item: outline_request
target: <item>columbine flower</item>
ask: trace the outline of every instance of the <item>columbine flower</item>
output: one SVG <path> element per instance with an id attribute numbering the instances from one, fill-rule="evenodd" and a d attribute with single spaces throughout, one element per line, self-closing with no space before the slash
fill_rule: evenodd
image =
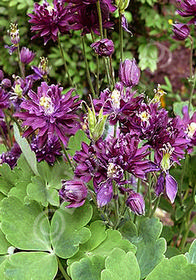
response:
<path id="1" fill-rule="evenodd" d="M 71 203 L 67 206 L 65 207 L 70 208 L 77 208 L 81 206 L 85 203 L 85 201 L 87 194 L 87 189 L 85 185 L 82 181 L 77 180 L 69 181 L 62 180 L 62 187 L 59 191 L 59 194 L 62 199 Z"/>
<path id="2" fill-rule="evenodd" d="M 177 1 L 181 4 L 180 5 L 181 10 L 177 10 L 177 11 L 181 16 L 186 17 L 192 16 L 196 16 L 196 5 L 195 1 L 191 0 L 179 0 Z"/>
<path id="3" fill-rule="evenodd" d="M 0 164 L 6 163 L 12 168 L 16 165 L 17 161 L 20 156 L 21 152 L 21 150 L 17 143 L 15 143 L 11 150 L 5 153 L 2 153 L 0 156 Z"/>
<path id="4" fill-rule="evenodd" d="M 93 32 L 99 35 L 100 34 L 99 25 L 99 20 L 98 16 L 96 3 L 86 4 L 80 2 L 78 5 L 72 4 L 70 3 L 67 7 L 71 16 L 69 20 L 70 28 L 74 30 L 82 30 L 82 35 Z M 108 29 L 114 25 L 109 20 L 109 15 L 110 11 L 114 11 L 114 6 L 110 5 L 107 4 L 112 2 L 108 1 L 110 0 L 106 1 L 101 1 L 100 3 L 102 15 L 102 24 L 104 29 Z"/>
<path id="5" fill-rule="evenodd" d="M 31 149 L 35 152 L 38 162 L 44 160 L 48 163 L 52 165 L 53 165 L 57 157 L 61 155 L 61 145 L 57 137 L 57 136 L 54 135 L 53 137 L 46 142 L 44 146 L 40 148 L 39 145 L 39 139 L 37 136 L 31 143 Z"/>
<path id="6" fill-rule="evenodd" d="M 11 86 L 12 84 L 10 79 L 6 78 L 4 78 L 1 82 L 1 84 L 0 84 L 4 89 L 8 89 L 12 87 Z"/>
<path id="7" fill-rule="evenodd" d="M 113 41 L 106 38 L 107 39 L 102 39 L 92 44 L 91 45 L 91 46 L 94 50 L 99 56 L 111 56 L 113 54 L 114 50 L 114 45 Z"/>
<path id="8" fill-rule="evenodd" d="M 20 52 L 20 56 L 21 62 L 25 64 L 29 64 L 34 58 L 35 57 L 35 53 L 34 53 L 27 48 L 26 47 L 22 47 L 21 51 Z"/>
<path id="9" fill-rule="evenodd" d="M 162 193 L 165 193 L 171 202 L 172 203 L 174 202 L 177 192 L 178 187 L 177 184 L 176 180 L 168 173 L 170 172 L 161 172 L 161 173 L 158 178 L 157 183 L 155 190 L 156 195 L 158 196 Z"/>
<path id="10" fill-rule="evenodd" d="M 120 82 L 122 82 L 124 86 L 128 87 L 132 87 L 138 84 L 139 83 L 140 75 L 140 70 L 137 65 L 135 59 L 129 60 L 130 59 L 126 59 L 123 63 L 121 61 L 119 71 L 119 76 Z"/>
<path id="11" fill-rule="evenodd" d="M 12 54 L 17 48 L 19 44 L 20 40 L 18 25 L 13 23 L 11 23 L 10 25 L 9 36 L 10 34 L 10 39 L 12 44 L 11 46 L 7 46 L 6 44 L 5 49 L 6 47 L 9 51 L 9 54 L 12 55 Z"/>
<path id="12" fill-rule="evenodd" d="M 189 35 L 190 34 L 190 30 L 186 24 L 176 23 L 177 24 L 173 24 L 173 28 L 172 30 L 174 34 L 172 37 L 173 39 L 178 40 L 185 40 Z"/>
<path id="13" fill-rule="evenodd" d="M 68 12 L 68 11 L 64 6 L 64 5 L 63 1 L 54 0 L 52 5 L 51 5 L 45 0 L 42 5 L 35 3 L 33 13 L 28 16 L 32 18 L 28 21 L 32 24 L 31 31 L 38 33 L 31 38 L 43 37 L 44 39 L 44 44 L 48 44 L 47 43 L 51 38 L 53 41 L 57 41 L 59 32 L 63 34 L 67 33 L 69 29 L 68 22 L 69 17 Z"/>
<path id="14" fill-rule="evenodd" d="M 44 78 L 42 79 L 47 79 L 48 73 L 49 75 L 48 59 L 44 57 L 40 57 L 40 62 L 38 66 L 39 67 L 34 66 L 30 67 L 33 69 L 34 72 L 35 73 L 30 76 L 33 80 L 38 80 Z"/>
<path id="15" fill-rule="evenodd" d="M 68 139 L 71 135 L 75 134 L 79 127 L 78 118 L 76 111 L 80 103 L 79 101 L 76 101 L 79 96 L 71 97 L 71 95 L 74 89 L 69 90 L 65 95 L 61 95 L 63 88 L 57 85 L 53 85 L 49 86 L 46 82 L 42 82 L 40 87 L 38 87 L 38 91 L 36 94 L 34 91 L 30 90 L 28 95 L 30 100 L 24 100 L 21 104 L 21 109 L 24 109 L 26 111 L 17 113 L 15 115 L 23 120 L 23 126 L 27 126 L 29 127 L 25 132 L 23 136 L 27 137 L 37 130 L 39 138 L 39 147 L 42 147 L 47 140 L 52 138 L 55 133 L 63 143 L 66 147 Z"/>
<path id="16" fill-rule="evenodd" d="M 144 215 L 145 211 L 145 204 L 143 196 L 139 193 L 133 192 L 135 191 L 130 191 L 130 193 L 126 201 L 126 204 L 135 214 L 140 215 Z"/>

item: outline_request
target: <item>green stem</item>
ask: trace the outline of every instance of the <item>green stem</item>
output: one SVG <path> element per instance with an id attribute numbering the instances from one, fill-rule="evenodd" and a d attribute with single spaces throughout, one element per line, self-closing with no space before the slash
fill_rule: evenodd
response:
<path id="1" fill-rule="evenodd" d="M 103 33 L 103 32 L 102 17 L 100 4 L 100 0 L 99 0 L 96 2 L 98 15 L 99 21 L 99 26 L 101 38 L 102 40 L 104 38 Z"/>
<path id="2" fill-rule="evenodd" d="M 193 57 L 193 39 L 190 35 L 188 36 L 191 42 L 191 46 L 190 59 L 190 78 L 194 77 L 193 76 L 193 69 L 192 71 L 193 63 L 192 59 Z"/>
<path id="3" fill-rule="evenodd" d="M 154 215 L 155 212 L 159 205 L 160 201 L 161 195 L 159 195 L 156 200 L 155 203 L 154 207 L 151 213 L 150 218 Z"/>
<path id="4" fill-rule="evenodd" d="M 10 127 L 10 123 L 9 122 L 6 114 L 4 113 L 6 125 L 7 125 L 8 134 L 10 141 L 11 148 L 13 145 L 12 136 Z"/>
<path id="5" fill-rule="evenodd" d="M 183 202 L 182 195 L 182 188 L 184 179 L 185 171 L 188 160 L 188 156 L 189 155 L 185 154 L 185 159 L 183 167 L 182 172 L 180 183 L 178 187 L 178 191 L 180 200 L 180 204 L 182 207 Z"/>
<path id="6" fill-rule="evenodd" d="M 123 61 L 123 35 L 122 20 L 122 13 L 119 9 L 119 30 L 120 44 L 120 60 Z"/>
<path id="7" fill-rule="evenodd" d="M 67 274 L 62 264 L 61 263 L 59 258 L 57 256 L 59 270 L 60 270 L 64 278 L 64 279 L 68 280 L 72 280 L 71 279 Z"/>
<path id="8" fill-rule="evenodd" d="M 190 113 L 190 108 L 192 104 L 193 95 L 195 87 L 196 79 L 196 73 L 194 73 L 194 77 L 191 91 L 189 99 L 188 109 Z"/>
<path id="9" fill-rule="evenodd" d="M 96 54 L 96 61 L 97 69 L 96 82 L 96 86 L 97 96 L 99 96 L 99 56 L 100 55 Z M 95 42 L 95 37 L 93 32 L 91 29 L 91 33 L 92 41 Z"/>
<path id="10" fill-rule="evenodd" d="M 67 160 L 70 166 L 74 173 L 74 167 L 70 160 L 69 156 L 65 148 L 63 143 L 61 141 L 61 146 Z"/>
<path id="11" fill-rule="evenodd" d="M 11 147 L 8 146 L 10 145 L 8 145 L 6 137 L 3 130 L 1 126 L 0 127 L 0 131 L 4 145 L 8 151 Z"/>
<path id="12" fill-rule="evenodd" d="M 90 89 L 92 93 L 94 99 L 95 97 L 95 93 L 92 83 L 90 75 L 88 63 L 85 50 L 85 43 L 83 35 L 82 37 L 82 41 L 83 53 L 85 61 L 85 65 L 86 69 L 87 78 L 90 88 Z"/>
<path id="13" fill-rule="evenodd" d="M 109 60 L 109 62 L 110 74 L 112 78 L 112 85 L 114 89 L 115 83 L 115 79 L 114 70 L 112 64 L 112 58 L 110 55 Z"/>
<path id="14" fill-rule="evenodd" d="M 141 192 L 140 191 L 140 188 L 141 180 L 142 179 L 138 178 L 137 187 L 137 193 Z M 134 214 L 134 218 L 133 222 L 136 223 L 137 216 L 138 215 Z"/>
<path id="15" fill-rule="evenodd" d="M 117 229 L 117 227 L 119 223 L 119 212 L 118 197 L 118 192 L 117 187 L 115 183 L 113 183 L 114 197 L 114 206 L 115 206 L 114 210 L 115 216 L 115 221 L 116 219 L 114 229 Z"/>
<path id="16" fill-rule="evenodd" d="M 20 48 L 18 44 L 17 51 L 18 61 L 21 74 L 21 75 L 24 80 L 25 77 L 24 68 L 21 61 L 20 54 Z"/>
<path id="17" fill-rule="evenodd" d="M 75 87 L 75 85 L 74 85 L 68 70 L 68 68 L 65 58 L 62 46 L 60 40 L 59 35 L 58 38 L 58 44 L 62 59 L 63 59 L 63 61 L 65 72 L 66 73 L 68 77 L 69 83 L 72 87 Z"/>
<path id="18" fill-rule="evenodd" d="M 148 216 L 151 217 L 152 205 L 151 189 L 151 174 L 149 174 L 149 178 L 148 191 L 149 205 L 149 209 Z"/>

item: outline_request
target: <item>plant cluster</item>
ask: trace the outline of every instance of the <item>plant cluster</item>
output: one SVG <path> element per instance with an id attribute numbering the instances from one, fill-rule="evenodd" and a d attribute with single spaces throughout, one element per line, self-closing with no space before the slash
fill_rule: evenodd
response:
<path id="1" fill-rule="evenodd" d="M 37 53 L 26 45 L 21 47 L 20 29 L 16 23 L 11 23 L 9 31 L 10 42 L 5 46 L 11 57 L 15 57 L 18 62 L 18 70 L 10 77 L 0 69 L 0 135 L 1 139 L 0 170 L 0 271 L 1 279 L 33 279 L 48 280 L 52 279 L 95 280 L 119 279 L 130 280 L 144 279 L 149 280 L 164 279 L 173 280 L 173 276 L 187 280 L 196 278 L 196 242 L 189 243 L 188 238 L 193 237 L 192 226 L 195 220 L 195 201 L 196 179 L 194 171 L 196 138 L 196 114 L 192 103 L 195 86 L 196 75 L 193 70 L 192 50 L 190 56 L 190 99 L 184 103 L 175 103 L 172 116 L 162 105 L 166 94 L 159 84 L 153 91 L 153 96 L 149 96 L 144 92 L 137 91 L 140 81 L 141 71 L 135 58 L 124 58 L 124 35 L 132 36 L 125 13 L 130 1 L 92 0 L 53 0 L 52 3 L 45 0 L 41 3 L 35 3 L 33 9 L 28 15 L 33 35 L 32 39 L 39 40 L 46 46 L 52 41 L 61 54 L 65 75 L 61 83 L 68 88 L 50 80 L 50 70 L 47 57 L 41 56 L 39 64 L 34 64 Z M 62 36 L 67 36 L 72 32 L 80 32 L 81 42 L 86 74 L 85 79 L 91 94 L 81 97 L 81 88 L 70 72 Z M 115 26 L 112 15 L 116 13 L 119 26 L 119 52 L 118 71 L 114 70 L 113 59 L 116 45 L 112 39 L 112 30 Z M 189 36 L 188 25 L 173 24 L 174 39 L 183 40 Z M 194 6 L 188 1 L 181 1 L 180 15 L 193 16 L 192 23 L 196 14 Z M 96 66 L 92 74 L 88 59 L 86 33 L 92 40 L 88 47 L 96 59 Z M 164 227 L 157 217 L 158 213 L 165 215 L 165 210 L 169 214 L 170 226 L 166 223 Z"/>

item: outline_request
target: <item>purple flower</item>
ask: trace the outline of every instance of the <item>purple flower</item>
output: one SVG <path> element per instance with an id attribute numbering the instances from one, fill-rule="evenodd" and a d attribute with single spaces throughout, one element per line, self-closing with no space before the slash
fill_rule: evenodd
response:
<path id="1" fill-rule="evenodd" d="M 68 22 L 68 20 L 70 16 L 68 15 L 68 11 L 64 5 L 63 1 L 54 0 L 52 5 L 51 5 L 45 0 L 42 5 L 35 3 L 33 13 L 28 16 L 32 18 L 28 21 L 32 24 L 31 30 L 37 34 L 32 37 L 32 39 L 40 37 L 44 37 L 44 44 L 47 44 L 48 41 L 52 39 L 54 42 L 57 41 L 58 35 L 59 32 L 63 34 L 67 33 L 69 29 Z"/>
<path id="2" fill-rule="evenodd" d="M 87 194 L 87 189 L 85 185 L 82 181 L 77 180 L 69 181 L 62 180 L 62 187 L 59 191 L 59 194 L 62 199 L 71 203 L 67 206 L 65 207 L 70 208 L 77 208 L 81 206 L 85 203 L 85 201 Z"/>
<path id="3" fill-rule="evenodd" d="M 29 76 L 30 77 L 34 80 L 38 80 L 44 78 L 42 79 L 47 79 L 47 77 L 49 73 L 48 63 L 48 59 L 44 57 L 40 57 L 40 62 L 38 66 L 39 67 L 33 66 L 31 67 L 34 72 L 35 73 Z"/>
<path id="4" fill-rule="evenodd" d="M 143 197 L 140 193 L 137 193 L 133 191 L 130 191 L 130 194 L 127 199 L 126 204 L 135 214 L 140 215 L 144 215 L 145 211 L 145 203 Z"/>
<path id="5" fill-rule="evenodd" d="M 182 112 L 183 110 L 183 121 L 185 128 L 185 134 L 186 134 L 188 139 L 190 139 L 190 142 L 189 147 L 196 146 L 196 113 L 195 111 L 191 118 L 190 117 L 188 111 L 188 106 L 184 106 Z"/>
<path id="6" fill-rule="evenodd" d="M 99 35 L 100 34 L 99 25 L 99 20 L 98 16 L 96 3 L 86 4 L 80 2 L 78 5 L 72 4 L 70 3 L 67 7 L 71 16 L 69 20 L 70 28 L 74 30 L 82 30 L 82 35 L 93 32 Z M 109 14 L 111 10 L 111 6 L 108 5 L 108 2 L 111 3 L 110 1 L 101 1 L 100 3 L 102 15 L 102 24 L 104 29 L 107 29 L 113 26 L 113 25 L 114 24 L 109 21 Z"/>
<path id="7" fill-rule="evenodd" d="M 178 187 L 177 184 L 176 180 L 167 172 L 166 173 L 162 172 L 159 176 L 157 182 L 157 184 L 155 190 L 156 195 L 158 196 L 162 193 L 165 193 L 171 202 L 172 203 L 174 202 L 177 192 Z"/>
<path id="8" fill-rule="evenodd" d="M 10 79 L 6 78 L 4 78 L 1 82 L 1 84 L 0 84 L 4 89 L 8 89 L 12 87 L 11 86 L 12 84 Z"/>
<path id="9" fill-rule="evenodd" d="M 72 135 L 74 135 L 79 128 L 78 117 L 76 114 L 80 102 L 76 101 L 79 96 L 71 97 L 71 95 L 74 89 L 69 90 L 66 94 L 62 95 L 61 93 L 63 89 L 57 85 L 53 85 L 49 86 L 46 82 L 42 82 L 40 87 L 38 87 L 38 91 L 36 94 L 34 91 L 30 90 L 28 95 L 30 100 L 24 100 L 21 104 L 21 109 L 24 109 L 26 111 L 16 113 L 15 116 L 21 118 L 23 121 L 23 126 L 28 126 L 29 128 L 25 131 L 23 136 L 27 137 L 37 130 L 39 138 L 39 147 L 42 147 L 47 140 L 52 138 L 55 133 L 58 137 L 63 143 L 66 147 L 69 137 Z"/>
<path id="10" fill-rule="evenodd" d="M 178 40 L 184 40 L 189 36 L 190 32 L 190 31 L 189 27 L 185 24 L 177 23 L 178 24 L 173 24 L 173 28 L 172 30 L 174 34 L 172 37 L 173 39 Z"/>
<path id="11" fill-rule="evenodd" d="M 114 45 L 113 41 L 106 38 L 107 39 L 102 39 L 92 44 L 91 45 L 91 46 L 94 50 L 99 56 L 111 56 L 113 54 L 114 50 Z"/>
<path id="12" fill-rule="evenodd" d="M 10 34 L 10 39 L 12 44 L 11 46 L 5 45 L 5 49 L 6 47 L 9 51 L 9 54 L 12 55 L 12 54 L 17 48 L 19 44 L 20 40 L 19 32 L 18 27 L 18 25 L 13 23 L 10 24 L 9 36 Z"/>
<path id="13" fill-rule="evenodd" d="M 8 107 L 9 105 L 9 95 L 1 86 L 0 89 L 0 117 L 3 117 L 2 109 L 4 109 Z"/>
<path id="14" fill-rule="evenodd" d="M 196 2 L 193 0 L 179 0 L 177 1 L 181 4 L 180 5 L 181 10 L 177 10 L 177 11 L 181 16 L 186 17 L 192 16 L 196 16 Z"/>
<path id="15" fill-rule="evenodd" d="M 21 51 L 20 52 L 20 56 L 21 62 L 25 64 L 29 64 L 34 58 L 35 57 L 35 53 L 34 53 L 27 48 L 26 47 L 22 47 Z"/>
<path id="16" fill-rule="evenodd" d="M 12 168 L 16 165 L 17 161 L 20 156 L 21 152 L 21 150 L 17 143 L 15 143 L 11 150 L 5 153 L 2 153 L 0 156 L 0 162 L 1 164 L 6 163 Z"/>
<path id="17" fill-rule="evenodd" d="M 122 17 L 122 26 L 125 31 L 131 34 L 131 36 L 133 36 L 132 32 L 128 29 L 128 23 L 126 18 L 123 14 Z"/>
<path id="18" fill-rule="evenodd" d="M 55 135 L 45 143 L 43 147 L 39 148 L 39 139 L 37 136 L 31 143 L 31 149 L 35 152 L 38 162 L 44 160 L 51 165 L 53 165 L 57 157 L 61 155 L 61 145 L 57 137 Z"/>
<path id="19" fill-rule="evenodd" d="M 108 181 L 104 182 L 101 184 L 99 189 L 97 193 L 97 204 L 99 208 L 100 208 L 106 205 L 110 202 L 113 197 L 113 191 L 112 180 L 106 180 Z"/>
<path id="20" fill-rule="evenodd" d="M 137 65 L 135 59 L 129 60 L 130 59 L 126 59 L 123 63 L 121 61 L 119 71 L 119 76 L 120 82 L 122 82 L 124 86 L 128 87 L 132 87 L 138 84 L 139 83 L 140 75 L 140 70 Z"/>
<path id="21" fill-rule="evenodd" d="M 4 74 L 2 70 L 0 70 L 0 81 L 2 81 L 4 77 Z"/>

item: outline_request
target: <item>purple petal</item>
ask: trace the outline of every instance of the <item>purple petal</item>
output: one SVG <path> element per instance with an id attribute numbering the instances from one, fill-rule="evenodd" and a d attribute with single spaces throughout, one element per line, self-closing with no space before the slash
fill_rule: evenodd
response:
<path id="1" fill-rule="evenodd" d="M 177 185 L 177 181 L 168 173 L 167 175 L 166 173 L 165 181 L 165 185 L 166 193 L 172 204 L 174 202 L 177 192 L 178 187 Z"/>

